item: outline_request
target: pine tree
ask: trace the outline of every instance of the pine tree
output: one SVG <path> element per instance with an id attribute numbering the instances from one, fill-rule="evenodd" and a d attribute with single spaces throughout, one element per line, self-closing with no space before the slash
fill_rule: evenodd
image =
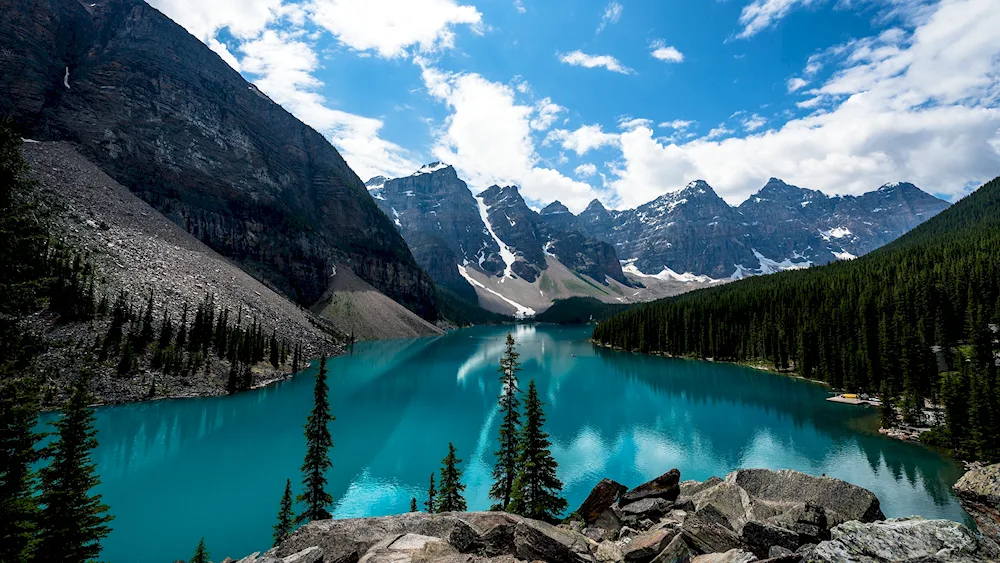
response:
<path id="1" fill-rule="evenodd" d="M 525 406 L 525 421 L 521 434 L 519 472 L 515 482 L 509 511 L 534 519 L 554 522 L 567 506 L 567 501 L 559 496 L 563 485 L 556 477 L 557 464 L 550 451 L 551 443 L 543 428 L 545 418 L 534 380 L 529 385 Z"/>
<path id="2" fill-rule="evenodd" d="M 194 554 L 192 558 L 188 563 L 209 563 L 209 554 L 206 549 L 204 542 L 204 538 L 201 538 Z"/>
<path id="3" fill-rule="evenodd" d="M 461 482 L 462 470 L 457 467 L 462 460 L 456 457 L 456 450 L 453 444 L 449 442 L 449 452 L 442 462 L 440 481 L 440 488 L 436 506 L 437 512 L 461 512 L 466 510 L 466 502 L 462 495 L 466 487 Z"/>
<path id="4" fill-rule="evenodd" d="M 284 540 L 291 534 L 293 526 L 293 517 L 292 508 L 293 500 L 290 479 L 287 479 L 285 489 L 279 505 L 278 521 L 274 528 L 273 538 L 275 547 Z"/>
<path id="5" fill-rule="evenodd" d="M 272 366 L 276 369 L 280 366 L 280 348 L 276 336 L 276 334 L 273 330 L 272 333 L 269 344 L 269 360 Z"/>
<path id="6" fill-rule="evenodd" d="M 431 473 L 429 478 L 428 499 L 425 504 L 425 508 L 428 513 L 434 513 L 436 510 L 436 496 L 437 492 L 435 488 L 435 480 L 434 473 Z"/>
<path id="7" fill-rule="evenodd" d="M 100 541 L 111 531 L 108 523 L 114 518 L 108 514 L 108 507 L 101 502 L 101 495 L 94 495 L 89 491 L 100 482 L 90 457 L 91 450 L 97 446 L 93 409 L 89 405 L 92 399 L 89 390 L 91 378 L 86 372 L 76 380 L 72 394 L 55 426 L 58 438 L 51 448 L 51 462 L 42 472 L 42 485 L 39 499 L 43 507 L 41 518 L 41 531 L 36 558 L 41 561 L 57 561 L 65 563 L 82 563 L 95 559 L 101 551 Z"/>
<path id="8" fill-rule="evenodd" d="M 35 448 L 42 435 L 34 431 L 39 411 L 36 387 L 33 382 L 20 379 L 0 381 L 0 561 L 5 562 L 27 561 L 35 544 L 39 507 L 34 492 L 37 481 L 32 465 L 41 458 L 41 452 Z"/>
<path id="9" fill-rule="evenodd" d="M 410 503 L 410 507 L 409 511 L 412 512 L 417 512 L 418 510 L 417 501 L 415 497 L 412 497 Z"/>
<path id="10" fill-rule="evenodd" d="M 489 497 L 499 502 L 493 508 L 505 511 L 509 504 L 514 481 L 517 473 L 518 447 L 518 433 L 520 422 L 517 373 L 521 370 L 518 353 L 515 348 L 515 340 L 509 332 L 506 339 L 506 350 L 500 361 L 501 394 L 499 398 L 499 405 L 503 417 L 499 432 L 499 449 L 495 452 L 496 463 L 492 474 L 494 481 Z"/>
<path id="11" fill-rule="evenodd" d="M 297 523 L 331 518 L 327 509 L 333 502 L 333 498 L 325 489 L 326 482 L 325 471 L 332 466 L 329 456 L 329 449 L 333 446 L 332 439 L 328 426 L 335 418 L 329 413 L 326 356 L 320 359 L 319 369 L 314 388 L 314 406 L 305 426 L 305 436 L 307 445 L 305 459 L 302 466 L 304 491 L 296 500 L 305 504 L 305 509 L 296 519 Z"/>
<path id="12" fill-rule="evenodd" d="M 300 344 L 296 343 L 293 354 L 292 369 L 293 373 L 298 373 L 300 370 L 300 361 L 301 351 Z"/>
<path id="13" fill-rule="evenodd" d="M 897 423 L 895 407 L 895 396 L 888 381 L 883 380 L 880 392 L 880 406 L 881 426 L 886 429 L 895 427 Z"/>

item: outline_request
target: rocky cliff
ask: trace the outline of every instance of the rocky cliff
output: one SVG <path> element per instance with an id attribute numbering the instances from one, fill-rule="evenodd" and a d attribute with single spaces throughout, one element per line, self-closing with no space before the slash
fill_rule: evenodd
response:
<path id="1" fill-rule="evenodd" d="M 316 131 L 303 124 L 245 80 L 195 37 L 141 0 L 0 0 L 0 63 L 5 73 L 0 85 L 0 114 L 11 114 L 26 138 L 72 141 L 83 155 L 194 236 L 303 305 L 313 305 L 325 292 L 335 264 L 347 265 L 368 283 L 427 319 L 436 316 L 432 280 L 419 268 L 392 223 L 369 198 L 363 185 L 332 145 Z"/>
<path id="2" fill-rule="evenodd" d="M 793 471 L 737 470 L 724 478 L 682 482 L 676 468 L 651 481 L 631 489 L 607 479 L 600 482 L 567 522 L 557 526 L 500 512 L 431 514 L 415 513 L 378 518 L 316 521 L 305 525 L 273 550 L 241 559 L 239 563 L 396 562 L 440 561 L 453 563 L 539 561 L 563 563 L 617 562 L 636 563 L 748 563 L 752 562 L 793 563 L 987 562 L 999 555 L 976 534 L 958 522 L 917 518 L 885 519 L 874 493 L 837 479 L 812 476 Z"/>

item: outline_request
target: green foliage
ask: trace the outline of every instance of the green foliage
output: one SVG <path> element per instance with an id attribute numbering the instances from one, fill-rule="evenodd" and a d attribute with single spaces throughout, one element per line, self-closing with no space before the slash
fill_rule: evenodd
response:
<path id="1" fill-rule="evenodd" d="M 947 439 L 960 454 L 989 461 L 1000 460 L 1000 396 L 998 392 L 996 356 L 1000 346 L 988 320 L 1000 316 L 1000 177 L 891 244 L 857 260 L 745 280 L 635 307 L 603 322 L 594 330 L 594 340 L 604 345 L 632 351 L 767 364 L 779 369 L 794 369 L 802 375 L 853 391 L 883 392 L 883 419 L 893 421 L 897 410 L 909 423 L 923 423 L 924 400 L 944 401 Z M 932 346 L 942 346 L 941 354 L 951 373 L 940 377 Z M 954 357 L 965 353 L 968 363 Z"/>
<path id="2" fill-rule="evenodd" d="M 273 545 L 276 546 L 287 538 L 292 532 L 294 523 L 292 509 L 293 500 L 290 479 L 287 479 L 283 494 L 280 502 L 277 522 L 274 528 L 273 537 L 274 541 Z"/>
<path id="3" fill-rule="evenodd" d="M 297 523 L 326 519 L 332 517 L 326 508 L 333 504 L 333 498 L 325 489 L 327 481 L 325 471 L 332 467 L 328 450 L 333 447 L 332 438 L 327 424 L 336 419 L 329 412 L 326 357 L 320 359 L 319 368 L 314 387 L 314 405 L 305 425 L 306 453 L 302 467 L 304 492 L 296 498 L 305 505 L 304 511 L 296 518 Z"/>
<path id="4" fill-rule="evenodd" d="M 195 552 L 193 556 L 189 561 L 189 563 L 209 563 L 209 554 L 205 547 L 204 538 L 201 538 Z"/>
<path id="5" fill-rule="evenodd" d="M 461 512 L 466 510 L 466 502 L 462 494 L 466 487 L 461 483 L 462 471 L 458 466 L 462 460 L 456 457 L 456 450 L 453 444 L 449 442 L 449 451 L 447 455 L 442 461 L 442 466 L 440 472 L 440 490 L 437 496 L 436 512 Z"/>
<path id="6" fill-rule="evenodd" d="M 34 430 L 39 415 L 37 391 L 35 382 L 23 379 L 0 380 L 0 562 L 17 562 L 29 560 L 36 542 L 37 524 L 40 515 L 38 501 L 34 493 L 38 477 L 31 466 L 42 458 L 41 453 L 35 446 L 43 436 Z"/>
<path id="7" fill-rule="evenodd" d="M 569 297 L 571 298 L 556 300 L 550 308 L 537 315 L 534 320 L 541 323 L 570 324 L 586 324 L 595 321 L 599 322 L 629 309 L 632 305 L 606 303 L 592 297 Z"/>
<path id="8" fill-rule="evenodd" d="M 508 333 L 506 339 L 506 349 L 500 361 L 501 394 L 499 398 L 499 406 L 503 416 L 499 432 L 499 449 L 495 452 L 496 462 L 492 475 L 494 483 L 488 495 L 498 503 L 494 508 L 506 510 L 509 504 L 517 471 L 517 465 L 519 454 L 518 445 L 518 432 L 520 425 L 520 402 L 517 396 L 519 392 L 517 374 L 521 369 L 515 341 L 512 334 Z"/>
<path id="9" fill-rule="evenodd" d="M 437 492 L 435 488 L 435 480 L 434 473 L 431 473 L 429 480 L 428 495 L 428 499 L 425 504 L 425 508 L 428 513 L 432 513 L 436 511 L 436 498 Z"/>
<path id="10" fill-rule="evenodd" d="M 101 502 L 101 495 L 94 495 L 89 491 L 100 482 L 89 453 L 97 446 L 93 409 L 89 406 L 93 399 L 89 392 L 91 377 L 85 373 L 75 381 L 72 396 L 64 408 L 62 416 L 55 424 L 58 439 L 51 447 L 51 463 L 42 470 L 42 483 L 40 499 L 42 506 L 40 538 L 36 558 L 42 561 L 57 561 L 67 563 L 83 563 L 96 559 L 101 550 L 100 542 L 111 530 L 108 523 L 114 518 L 108 514 L 108 507 Z"/>
<path id="11" fill-rule="evenodd" d="M 418 508 L 417 501 L 415 497 L 412 497 L 410 503 L 409 511 L 412 512 L 417 512 Z"/>
<path id="12" fill-rule="evenodd" d="M 440 285 L 436 285 L 437 300 L 440 318 L 447 320 L 459 326 L 482 325 L 490 325 L 507 323 L 513 320 L 510 316 L 491 312 L 484 309 L 476 303 L 471 302 L 452 291 Z"/>
<path id="13" fill-rule="evenodd" d="M 518 474 L 514 482 L 511 502 L 508 508 L 510 512 L 531 518 L 556 523 L 560 514 L 567 509 L 567 501 L 558 495 L 562 489 L 562 483 L 556 476 L 557 463 L 551 453 L 551 443 L 548 435 L 543 429 L 545 417 L 534 380 L 530 380 L 525 404 L 525 420 L 520 437 L 520 457 L 518 461 Z"/>

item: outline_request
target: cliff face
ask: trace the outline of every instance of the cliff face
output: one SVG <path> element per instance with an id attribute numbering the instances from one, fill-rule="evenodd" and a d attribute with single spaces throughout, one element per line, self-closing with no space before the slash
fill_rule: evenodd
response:
<path id="1" fill-rule="evenodd" d="M 433 283 L 416 263 L 393 224 L 374 204 L 361 182 L 329 141 L 266 97 L 192 35 L 141 0 L 97 0 L 94 4 L 69 0 L 0 0 L 0 62 L 6 73 L 0 84 L 0 113 L 12 115 L 25 136 L 43 140 L 68 140 L 103 170 L 202 241 L 305 306 L 315 303 L 327 289 L 335 264 L 345 264 L 374 287 L 426 318 L 436 316 Z"/>

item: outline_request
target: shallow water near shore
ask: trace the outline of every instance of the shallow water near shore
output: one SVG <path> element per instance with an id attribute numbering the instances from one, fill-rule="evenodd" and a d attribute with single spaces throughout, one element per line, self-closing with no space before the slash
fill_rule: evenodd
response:
<path id="1" fill-rule="evenodd" d="M 597 481 L 607 476 L 632 487 L 677 466 L 684 478 L 701 480 L 742 467 L 788 468 L 841 478 L 875 492 L 887 516 L 918 515 L 962 521 L 966 517 L 949 489 L 963 472 L 959 464 L 926 448 L 886 438 L 874 432 L 875 410 L 826 402 L 829 390 L 817 384 L 734 365 L 651 357 L 600 349 L 589 343 L 590 327 L 541 326 L 467 328 L 436 338 L 359 343 L 350 354 L 329 361 L 333 444 L 329 486 L 337 518 L 385 515 L 407 511 L 412 496 L 423 504 L 428 478 L 454 443 L 462 460 L 469 510 L 486 510 L 497 428 L 498 363 L 508 329 L 514 332 L 523 364 L 522 386 L 535 379 L 546 408 L 547 426 L 571 511 L 577 507 Z M 100 559 L 113 563 L 160 563 L 189 558 L 201 536 L 215 561 L 268 549 L 286 477 L 298 493 L 304 442 L 302 431 L 312 400 L 315 367 L 291 379 L 260 390 L 225 397 L 160 401 L 96 409 L 99 446 L 94 455 L 102 481 L 98 489 L 116 518 Z"/>

